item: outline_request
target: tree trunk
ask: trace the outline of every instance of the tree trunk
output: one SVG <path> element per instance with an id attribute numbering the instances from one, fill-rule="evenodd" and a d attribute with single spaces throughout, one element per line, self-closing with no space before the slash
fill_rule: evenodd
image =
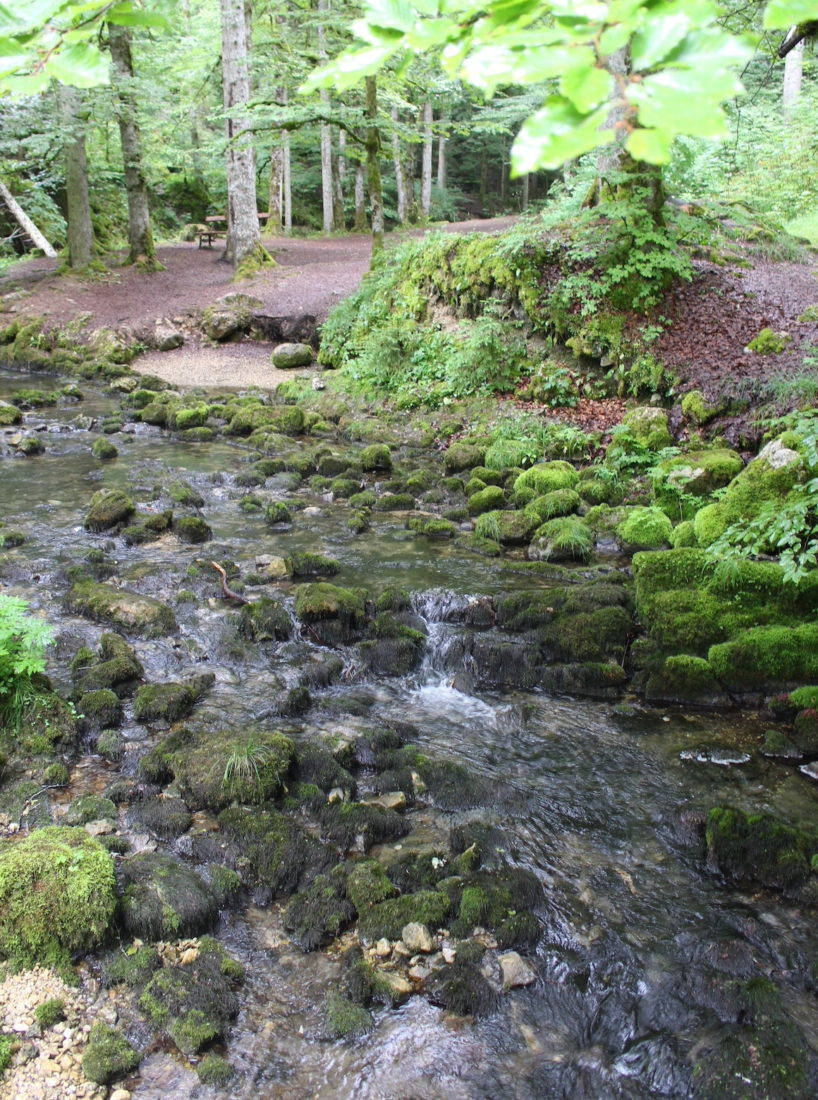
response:
<path id="1" fill-rule="evenodd" d="M 56 258 L 57 253 L 37 227 L 20 206 L 4 183 L 0 182 L 0 197 L 32 243 L 44 253 L 48 258 Z"/>
<path id="2" fill-rule="evenodd" d="M 65 158 L 68 232 L 68 261 L 71 268 L 85 268 L 92 261 L 94 249 L 94 234 L 91 218 L 84 122 L 81 117 L 81 94 L 76 88 L 59 85 L 59 95 L 63 132 L 63 146 Z"/>
<path id="3" fill-rule="evenodd" d="M 262 245 L 259 227 L 256 188 L 255 161 L 250 125 L 246 113 L 250 95 L 249 51 L 250 41 L 250 5 L 243 0 L 221 0 L 223 96 L 226 114 L 227 158 L 227 189 L 228 199 L 226 248 L 223 257 L 237 269 L 237 274 L 248 273 L 259 265 L 271 263 L 272 259 Z"/>
<path id="4" fill-rule="evenodd" d="M 347 136 L 345 130 L 339 128 L 337 154 L 338 162 L 338 177 L 340 181 L 342 192 L 346 181 L 347 170 L 346 143 Z"/>
<path id="5" fill-rule="evenodd" d="M 373 256 L 384 248 L 384 223 L 382 185 L 379 160 L 381 144 L 377 118 L 378 110 L 376 77 L 365 77 L 365 112 L 367 123 L 365 143 L 366 155 L 367 179 L 371 210 L 372 246 Z"/>
<path id="6" fill-rule="evenodd" d="M 433 117 L 433 110 L 430 101 L 425 101 L 422 115 L 423 125 L 422 169 L 421 176 L 421 215 L 427 221 L 431 210 L 433 137 L 432 129 Z"/>
<path id="7" fill-rule="evenodd" d="M 151 227 L 148 191 L 142 165 L 142 149 L 140 132 L 136 120 L 136 99 L 133 88 L 132 31 L 127 27 L 110 24 L 108 29 L 110 50 L 115 76 L 115 85 L 118 104 L 118 117 L 128 208 L 129 264 L 139 263 L 146 270 L 162 269 L 156 262 L 155 247 Z"/>
<path id="8" fill-rule="evenodd" d="M 437 179 L 437 185 L 442 190 L 446 189 L 447 174 L 446 155 L 447 139 L 442 132 L 438 140 Z"/>
<path id="9" fill-rule="evenodd" d="M 272 147 L 270 162 L 270 179 L 268 203 L 268 209 L 269 215 L 267 224 L 270 230 L 275 236 L 281 232 L 283 221 L 283 188 L 284 166 L 284 151 L 281 145 Z"/>
<path id="10" fill-rule="evenodd" d="M 289 132 L 285 132 L 282 139 L 283 161 L 283 192 L 284 226 L 285 235 L 291 235 L 293 226 L 292 221 L 292 184 L 290 138 Z"/>
<path id="11" fill-rule="evenodd" d="M 333 208 L 333 224 L 335 229 L 341 231 L 345 230 L 344 198 L 340 170 L 340 158 L 337 152 L 333 147 L 331 158 L 331 173 Z"/>
<path id="12" fill-rule="evenodd" d="M 356 166 L 355 183 L 355 208 L 354 231 L 362 233 L 366 231 L 365 188 L 365 170 L 363 162 L 359 162 Z"/>
<path id="13" fill-rule="evenodd" d="M 797 104 L 800 95 L 802 82 L 804 50 L 805 41 L 803 39 L 787 53 L 785 59 L 782 100 L 782 106 L 785 114 L 789 114 Z M 791 28 L 788 37 L 794 33 L 795 28 Z"/>
<path id="14" fill-rule="evenodd" d="M 396 184 L 397 214 L 398 220 L 401 225 L 406 224 L 408 208 L 406 182 L 400 137 L 397 126 L 399 113 L 397 107 L 393 107 L 391 111 L 391 117 L 393 121 L 392 142 L 393 162 Z"/>
<path id="15" fill-rule="evenodd" d="M 334 194 L 332 164 L 332 131 L 329 123 L 321 122 L 320 129 L 323 230 L 326 235 L 331 234 L 334 228 Z M 318 31 L 318 57 L 321 64 L 327 60 L 326 31 L 323 21 L 323 16 L 329 9 L 329 0 L 318 0 L 317 9 L 319 14 Z M 320 100 L 322 108 L 327 113 L 331 103 L 329 89 L 320 89 Z"/>

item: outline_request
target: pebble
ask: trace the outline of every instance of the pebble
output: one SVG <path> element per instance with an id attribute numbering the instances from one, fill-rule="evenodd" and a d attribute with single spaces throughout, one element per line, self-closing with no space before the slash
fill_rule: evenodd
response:
<path id="1" fill-rule="evenodd" d="M 536 981 L 536 971 L 516 952 L 509 952 L 499 956 L 499 962 L 502 974 L 502 982 L 504 990 L 531 985 Z"/>
<path id="2" fill-rule="evenodd" d="M 387 938 L 382 938 L 376 942 L 374 951 L 377 956 L 383 958 L 389 957 L 392 952 L 391 942 Z"/>
<path id="3" fill-rule="evenodd" d="M 401 939 L 411 953 L 430 953 L 436 950 L 437 945 L 426 925 L 418 922 L 411 922 L 402 928 Z"/>

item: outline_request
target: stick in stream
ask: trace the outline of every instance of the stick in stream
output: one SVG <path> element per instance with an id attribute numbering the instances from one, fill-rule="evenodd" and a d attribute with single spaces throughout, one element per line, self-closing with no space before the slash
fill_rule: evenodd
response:
<path id="1" fill-rule="evenodd" d="M 227 576 L 225 570 L 218 563 L 211 561 L 211 566 L 220 574 L 221 580 L 221 588 L 224 596 L 245 605 L 248 605 L 252 602 L 230 589 L 227 583 Z"/>

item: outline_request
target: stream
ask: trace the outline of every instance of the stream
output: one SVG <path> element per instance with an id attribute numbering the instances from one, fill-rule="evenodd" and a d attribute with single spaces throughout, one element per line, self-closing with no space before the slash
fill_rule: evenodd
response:
<path id="1" fill-rule="evenodd" d="M 63 611 L 67 566 L 82 562 L 91 547 L 101 548 L 116 566 L 115 578 L 144 594 L 169 600 L 180 624 L 180 634 L 156 641 L 132 640 L 150 682 L 174 680 L 211 670 L 217 682 L 195 711 L 195 722 L 236 730 L 270 713 L 271 693 L 328 653 L 302 637 L 270 649 L 234 646 L 236 609 L 220 596 L 215 572 L 188 573 L 192 562 L 230 559 L 246 574 L 263 558 L 309 549 L 339 560 L 338 584 L 379 593 L 392 584 L 411 590 L 414 613 L 427 635 L 422 665 L 404 678 L 351 675 L 313 693 L 306 716 L 266 719 L 285 732 L 354 731 L 384 720 L 414 724 L 413 741 L 430 754 L 459 761 L 490 784 L 495 796 L 488 807 L 447 813 L 423 805 L 411 812 L 412 832 L 401 842 L 404 851 L 444 845 L 450 827 L 475 818 L 503 830 L 509 862 L 534 871 L 546 889 L 534 985 L 505 994 L 492 1014 L 474 1021 L 451 1016 L 418 995 L 396 1009 L 376 1008 L 374 1030 L 353 1042 L 329 1040 L 323 1026 L 323 1003 L 341 968 L 333 951 L 305 954 L 287 939 L 278 904 L 223 912 L 217 935 L 247 971 L 240 1010 L 223 1050 L 237 1073 L 227 1087 L 204 1086 L 171 1044 L 152 1047 L 131 1086 L 133 1100 L 185 1100 L 189 1097 L 267 1100 L 530 1100 L 761 1095 L 742 1091 L 742 1072 L 731 1045 L 743 1018 L 738 986 L 760 978 L 772 981 L 807 1057 L 805 1096 L 818 1089 L 818 1024 L 812 968 L 818 957 L 818 929 L 813 914 L 769 893 L 744 893 L 721 883 L 706 869 L 699 825 L 708 808 L 720 804 L 814 820 L 817 788 L 794 769 L 757 753 L 764 722 L 753 713 L 710 714 L 516 691 L 500 693 L 472 690 L 458 639 L 471 630 L 461 611 L 477 598 L 549 583 L 445 543 L 415 539 L 400 513 L 380 514 L 370 530 L 355 536 L 343 523 L 350 511 L 282 473 L 253 488 L 239 483 L 248 466 L 248 449 L 228 442 L 183 443 L 157 428 L 134 423 L 112 436 L 120 457 L 102 464 L 90 452 L 99 427 L 75 423 L 78 415 L 97 421 L 117 408 L 117 398 L 83 383 L 84 400 L 25 413 L 25 430 L 41 433 L 46 453 L 25 460 L 6 448 L 0 428 L 0 520 L 27 540 L 4 554 L 0 589 L 24 598 L 57 628 L 48 670 L 60 692 L 71 692 L 70 660 L 81 644 L 95 646 L 104 627 Z M 90 497 L 100 487 L 123 488 L 141 505 L 151 506 L 167 483 L 181 477 L 202 494 L 213 540 L 202 546 L 184 545 L 171 535 L 133 547 L 108 534 L 90 535 L 82 528 Z M 73 769 L 70 790 L 54 798 L 55 819 L 69 799 L 135 773 L 139 759 L 163 731 L 135 723 L 127 706 L 121 732 L 127 747 L 119 769 L 86 750 Z M 289 530 L 277 530 L 236 506 L 246 492 L 303 504 Z M 0 400 L 24 386 L 58 387 L 59 380 L 0 371 Z M 292 581 L 245 590 L 247 598 L 270 592 L 292 606 Z M 720 1077 L 709 1070 L 721 1058 L 728 1067 Z M 184 836 L 168 847 L 185 856 Z M 626 560 L 611 559 L 610 569 L 627 568 Z"/>

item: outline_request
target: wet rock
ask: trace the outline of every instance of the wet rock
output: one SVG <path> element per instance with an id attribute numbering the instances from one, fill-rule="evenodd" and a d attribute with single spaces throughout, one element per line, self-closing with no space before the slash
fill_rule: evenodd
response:
<path id="1" fill-rule="evenodd" d="M 285 928 L 290 932 L 293 939 L 303 951 L 309 952 L 337 937 L 341 931 L 351 923 L 355 916 L 355 908 L 346 895 L 345 883 L 346 873 L 342 864 L 327 875 L 318 875 L 307 889 L 295 895 L 286 908 L 283 920 Z"/>
<path id="2" fill-rule="evenodd" d="M 532 966 L 527 962 L 516 952 L 509 952 L 499 956 L 499 963 L 502 974 L 502 983 L 505 990 L 532 985 L 536 980 L 536 973 Z"/>
<path id="3" fill-rule="evenodd" d="M 23 417 L 21 410 L 14 405 L 5 401 L 0 401 L 0 427 L 5 427 L 17 425 L 22 423 Z"/>
<path id="4" fill-rule="evenodd" d="M 130 819 L 137 828 L 147 831 L 166 841 L 173 840 L 187 831 L 192 822 L 192 816 L 182 799 L 173 797 L 158 797 L 136 803 L 131 810 Z"/>
<path id="5" fill-rule="evenodd" d="M 98 654 L 88 649 L 80 650 L 72 662 L 71 669 L 76 693 L 80 694 L 105 688 L 115 691 L 121 698 L 133 693 L 144 674 L 144 670 L 132 647 L 121 636 L 111 633 L 106 633 L 101 636 Z"/>
<path id="6" fill-rule="evenodd" d="M 404 837 L 411 827 L 401 815 L 391 810 L 355 802 L 334 802 L 325 806 L 318 812 L 323 834 L 344 849 L 349 850 L 356 847 L 366 852 L 372 845 Z"/>
<path id="7" fill-rule="evenodd" d="M 170 682 L 162 684 L 145 684 L 137 690 L 134 702 L 134 718 L 137 722 L 146 723 L 160 720 L 170 722 L 177 721 L 189 715 L 198 701 L 203 697 L 215 681 L 215 674 L 206 673 L 181 682 Z"/>
<path id="8" fill-rule="evenodd" d="M 88 794 L 77 798 L 71 803 L 64 816 L 63 820 L 66 825 L 75 826 L 83 825 L 93 821 L 108 820 L 115 824 L 118 819 L 118 812 L 115 804 L 109 799 L 98 795 Z"/>
<path id="9" fill-rule="evenodd" d="M 454 963 L 436 972 L 429 981 L 427 992 L 432 1002 L 458 1015 L 485 1016 L 493 1011 L 497 1003 L 497 995 L 475 964 L 458 958 Z"/>
<path id="10" fill-rule="evenodd" d="M 89 510 L 85 516 L 84 523 L 86 530 L 97 533 L 110 529 L 128 520 L 136 511 L 134 501 L 122 491 L 103 489 L 93 494 Z"/>
<path id="11" fill-rule="evenodd" d="M 236 730 L 188 731 L 183 741 L 170 737 L 164 759 L 165 768 L 175 777 L 180 793 L 192 809 L 205 808 L 217 810 L 235 801 L 246 804 L 257 804 L 276 796 L 280 791 L 289 771 L 294 752 L 293 741 L 274 730 Z"/>
<path id="12" fill-rule="evenodd" d="M 88 580 L 75 583 L 68 593 L 65 604 L 68 610 L 91 619 L 108 623 L 124 631 L 147 637 L 157 637 L 178 630 L 178 625 L 170 608 L 154 598 L 140 595 L 127 589 Z"/>
<path id="13" fill-rule="evenodd" d="M 764 736 L 764 741 L 760 751 L 763 756 L 774 759 L 795 760 L 802 759 L 804 754 L 785 734 L 777 730 L 766 730 Z"/>
<path id="14" fill-rule="evenodd" d="M 679 753 L 680 760 L 712 764 L 718 766 L 727 767 L 744 765 L 751 760 L 751 755 L 745 752 L 714 747 L 704 747 L 694 749 L 684 750 Z"/>
<path id="15" fill-rule="evenodd" d="M 366 613 L 365 604 L 365 593 L 361 590 L 352 590 L 321 582 L 299 586 L 296 590 L 295 607 L 296 614 L 308 629 L 309 636 L 321 644 L 332 645 L 351 640 L 364 625 Z"/>
<path id="16" fill-rule="evenodd" d="M 364 799 L 366 804 L 377 806 L 387 810 L 402 811 L 406 809 L 407 805 L 407 801 L 406 794 L 402 791 L 393 791 L 372 798 Z"/>
<path id="17" fill-rule="evenodd" d="M 810 875 L 811 861 L 818 849 L 818 834 L 793 827 L 768 814 L 746 814 L 741 811 L 727 807 L 716 807 L 710 811 L 707 818 L 706 835 L 709 865 L 729 880 L 753 883 L 795 894 L 806 882 Z"/>
<path id="18" fill-rule="evenodd" d="M 102 1022 L 97 1022 L 92 1026 L 88 1039 L 88 1043 L 82 1058 L 83 1072 L 88 1079 L 99 1084 L 108 1084 L 112 1081 L 127 1074 L 136 1068 L 140 1060 L 139 1056 L 121 1032 Z"/>
<path id="19" fill-rule="evenodd" d="M 373 942 L 385 937 L 391 940 L 400 940 L 403 929 L 406 925 L 413 923 L 423 924 L 435 928 L 440 927 L 447 918 L 451 907 L 450 899 L 440 891 L 426 890 L 389 899 L 371 906 L 367 911 L 359 915 L 358 928 L 359 936 L 366 942 Z"/>
<path id="20" fill-rule="evenodd" d="M 285 343 L 279 345 L 272 353 L 272 364 L 279 369 L 291 369 L 308 366 L 312 363 L 314 354 L 310 345 L 301 343 Z"/>
<path id="21" fill-rule="evenodd" d="M 401 932 L 401 940 L 410 952 L 414 954 L 420 953 L 427 954 L 437 950 L 437 944 L 425 924 L 413 922 L 404 926 Z"/>
<path id="22" fill-rule="evenodd" d="M 119 697 L 111 690 L 106 688 L 86 692 L 80 696 L 77 705 L 86 728 L 92 730 L 99 730 L 118 726 L 122 718 L 122 707 Z"/>
<path id="23" fill-rule="evenodd" d="M 192 544 L 200 544 L 212 539 L 213 535 L 212 528 L 199 516 L 181 516 L 174 518 L 172 525 L 173 532 L 183 543 Z"/>
<path id="24" fill-rule="evenodd" d="M 123 862 L 120 867 L 123 883 L 121 906 L 122 921 L 126 932 L 133 937 L 149 941 L 196 935 L 210 928 L 218 917 L 218 906 L 207 884 L 195 871 L 170 855 L 155 852 L 138 854 Z"/>

